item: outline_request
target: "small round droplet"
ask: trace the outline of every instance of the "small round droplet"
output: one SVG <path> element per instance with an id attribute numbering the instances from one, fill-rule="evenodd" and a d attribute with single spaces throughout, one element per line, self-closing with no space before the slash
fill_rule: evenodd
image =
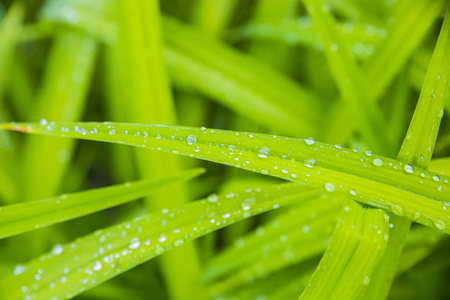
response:
<path id="1" fill-rule="evenodd" d="M 259 149 L 258 153 L 258 157 L 263 158 L 267 158 L 271 153 L 269 149 L 264 147 L 260 148 L 262 149 Z"/>
<path id="2" fill-rule="evenodd" d="M 216 203 L 218 200 L 218 196 L 216 194 L 212 194 L 208 196 L 207 201 L 211 203 Z"/>
<path id="3" fill-rule="evenodd" d="M 113 129 L 112 128 L 109 132 L 110 135 L 114 135 L 115 134 L 115 130 Z"/>
<path id="4" fill-rule="evenodd" d="M 334 192 L 335 190 L 335 185 L 331 183 L 325 183 L 325 190 L 329 192 Z"/>
<path id="5" fill-rule="evenodd" d="M 372 156 L 372 151 L 367 151 L 364 153 L 368 156 Z"/>
<path id="6" fill-rule="evenodd" d="M 312 138 L 307 138 L 309 139 L 305 139 L 304 142 L 308 145 L 313 145 L 315 142 L 316 141 Z"/>
<path id="7" fill-rule="evenodd" d="M 140 242 L 139 238 L 133 238 L 130 242 L 129 249 L 134 250 L 138 248 L 139 248 L 140 244 Z"/>
<path id="8" fill-rule="evenodd" d="M 434 181 L 439 182 L 440 181 L 440 177 L 438 175 L 434 175 L 432 178 Z"/>
<path id="9" fill-rule="evenodd" d="M 363 281 L 364 283 L 364 285 L 368 285 L 370 282 L 370 278 L 367 276 L 365 276 Z"/>
<path id="10" fill-rule="evenodd" d="M 252 206 L 256 204 L 256 199 L 254 198 L 249 198 L 245 199 L 242 203 L 241 206 L 245 212 L 246 211 L 249 210 Z"/>
<path id="11" fill-rule="evenodd" d="M 166 240 L 166 236 L 163 234 L 162 234 L 158 237 L 158 241 L 161 243 L 165 242 Z"/>
<path id="12" fill-rule="evenodd" d="M 45 119 L 40 119 L 39 122 L 39 124 L 45 126 L 43 125 L 47 125 L 47 120 Z"/>
<path id="13" fill-rule="evenodd" d="M 404 167 L 405 172 L 409 173 L 413 173 L 414 171 L 414 169 L 412 165 L 406 164 Z"/>
<path id="14" fill-rule="evenodd" d="M 95 271 L 100 271 L 102 267 L 102 264 L 98 261 L 97 260 L 94 264 L 93 269 Z"/>
<path id="15" fill-rule="evenodd" d="M 351 190 L 349 191 L 350 195 L 354 196 L 358 195 L 357 194 L 355 190 Z"/>
<path id="16" fill-rule="evenodd" d="M 58 255 L 62 253 L 63 251 L 63 247 L 59 244 L 55 245 L 52 249 L 52 254 L 54 255 Z"/>
<path id="17" fill-rule="evenodd" d="M 196 137 L 192 135 L 188 135 L 186 139 L 187 144 L 190 145 L 194 145 L 197 141 Z"/>
<path id="18" fill-rule="evenodd" d="M 376 166 L 382 166 L 383 164 L 383 160 L 378 158 L 376 158 L 371 162 Z"/>

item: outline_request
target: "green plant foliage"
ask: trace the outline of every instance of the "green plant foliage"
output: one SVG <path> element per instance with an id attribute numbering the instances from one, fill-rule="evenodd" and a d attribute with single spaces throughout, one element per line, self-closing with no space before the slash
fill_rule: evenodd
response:
<path id="1" fill-rule="evenodd" d="M 181 181 L 190 179 L 204 171 L 200 170 L 192 170 L 176 176 L 154 180 L 146 180 L 135 182 L 129 182 L 121 185 L 71 194 L 64 194 L 57 197 L 27 203 L 17 204 L 1 207 L 0 212 L 1 219 L 0 228 L 0 239 L 42 227 L 65 221 L 134 200 L 148 194 L 157 189 Z"/>
<path id="2" fill-rule="evenodd" d="M 356 0 L 195 0 L 137 1 L 115 0 L 48 0 L 40 1 L 0 0 L 0 299 L 100 299 L 255 299 L 259 300 L 302 299 L 448 299 L 450 212 L 450 138 L 448 117 L 443 113 L 449 111 L 450 59 L 450 4 L 448 0 L 408 0 L 386 1 Z"/>

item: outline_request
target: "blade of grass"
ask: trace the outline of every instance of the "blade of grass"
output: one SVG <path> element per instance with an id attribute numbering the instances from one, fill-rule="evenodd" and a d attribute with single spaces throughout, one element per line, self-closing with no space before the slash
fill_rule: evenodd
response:
<path id="1" fill-rule="evenodd" d="M 430 65 L 424 85 L 422 89 L 414 115 L 398 156 L 399 160 L 414 164 L 424 168 L 427 167 L 431 159 L 445 105 L 446 95 L 450 82 L 450 58 L 448 54 L 450 51 L 450 4 L 447 9 L 446 16 Z M 386 299 L 395 274 L 398 266 L 398 262 L 407 238 L 410 226 L 410 221 L 402 218 L 393 217 L 392 223 L 393 225 L 391 242 L 388 245 L 387 251 L 376 272 L 374 282 L 367 291 L 366 299 Z"/>
<path id="2" fill-rule="evenodd" d="M 364 214 L 362 205 L 350 199 L 346 199 L 345 206 L 342 212 L 341 217 L 338 222 L 330 244 L 324 254 L 314 274 L 299 299 L 330 299 L 330 296 L 339 281 L 340 276 L 344 271 L 352 257 L 353 253 L 357 248 L 363 233 Z M 342 222 L 342 218 L 347 214 L 351 218 L 346 218 L 346 222 Z"/>
<path id="3" fill-rule="evenodd" d="M 372 59 L 365 64 L 364 69 L 367 76 L 367 81 L 371 85 L 367 88 L 371 91 L 367 93 L 368 101 L 376 103 L 385 91 L 389 82 L 396 76 L 410 56 L 412 55 L 427 31 L 429 25 L 435 21 L 444 8 L 444 1 L 423 0 L 417 3 L 409 0 L 404 0 L 400 6 L 397 13 L 397 17 L 385 40 L 380 44 Z M 337 114 L 338 118 L 335 122 L 338 124 L 347 123 L 355 123 L 349 119 L 350 113 L 347 109 Z M 343 142 L 335 139 L 335 123 L 330 123 L 330 129 L 325 141 Z M 355 125 L 343 127 L 338 134 L 345 137 L 349 136 Z M 412 36 L 409 32 L 418 32 Z"/>
<path id="4" fill-rule="evenodd" d="M 169 18 L 164 18 L 164 30 L 167 41 L 164 52 L 168 63 L 169 70 L 176 83 L 181 82 L 194 87 L 202 93 L 216 100 L 222 104 L 247 117 L 256 123 L 266 128 L 270 128 L 282 133 L 298 136 L 311 135 L 317 136 L 319 125 L 320 113 L 323 109 L 317 97 L 291 80 L 267 66 L 249 56 L 239 53 L 223 44 L 184 26 Z M 266 74 L 262 78 L 256 74 Z"/>
<path id="5" fill-rule="evenodd" d="M 325 47 L 325 55 L 332 75 L 340 91 L 341 96 L 346 105 L 349 109 L 351 114 L 358 124 L 358 129 L 366 140 L 371 149 L 379 153 L 383 151 L 388 154 L 393 154 L 394 150 L 392 146 L 393 144 L 385 133 L 388 132 L 386 123 L 379 109 L 373 102 L 369 101 L 367 94 L 368 84 L 364 78 L 362 73 L 353 56 L 347 43 L 338 30 L 334 20 L 322 2 L 318 0 L 303 0 Z"/>
<path id="6" fill-rule="evenodd" d="M 445 204 L 450 200 L 449 178 L 418 167 L 367 152 L 363 154 L 337 146 L 333 146 L 317 142 L 311 139 L 306 140 L 250 133 L 201 128 L 178 127 L 174 126 L 113 123 L 79 123 L 51 122 L 46 125 L 31 123 L 15 123 L 1 124 L 0 129 L 8 129 L 31 133 L 119 143 L 180 154 L 220 163 L 305 184 L 323 191 L 341 193 L 357 201 L 377 207 L 386 209 L 398 215 L 445 232 L 450 232 L 449 213 Z"/>
<path id="7" fill-rule="evenodd" d="M 5 93 L 10 87 L 14 81 L 11 76 L 12 69 L 18 38 L 22 30 L 25 13 L 25 8 L 21 2 L 16 1 L 10 7 L 5 17 L 1 19 L 0 26 L 0 112 L 0 120 L 4 121 L 9 120 L 8 116 L 9 114 L 5 108 L 4 97 Z M 15 146 L 8 133 L 0 133 L 0 178 L 4 184 L 0 190 L 1 200 L 4 203 L 12 203 L 18 192 L 17 186 L 17 180 L 14 168 L 12 164 L 15 156 L 14 150 Z"/>
<path id="8" fill-rule="evenodd" d="M 301 206 L 293 208 L 287 212 L 282 214 L 270 222 L 259 227 L 251 233 L 237 239 L 233 245 L 229 247 L 213 259 L 206 267 L 203 276 L 203 281 L 210 282 L 228 274 L 232 275 L 248 265 L 258 264 L 270 253 L 276 251 L 284 252 L 291 248 L 293 252 L 298 249 L 293 246 L 293 241 L 301 239 L 305 244 L 301 249 L 300 255 L 309 251 L 308 241 L 316 239 L 319 236 L 325 236 L 329 237 L 331 235 L 330 228 L 333 229 L 336 222 L 336 217 L 337 207 L 342 205 L 341 201 L 334 203 L 328 198 L 323 199 L 312 199 Z M 274 260 L 279 263 L 281 268 L 285 262 L 282 260 Z M 288 261 L 292 262 L 294 257 L 290 256 Z M 247 277 L 247 281 L 252 281 Z"/>
<path id="9" fill-rule="evenodd" d="M 306 188 L 300 189 L 296 183 L 265 187 L 257 190 L 243 191 L 238 194 L 221 196 L 213 199 L 198 201 L 188 204 L 183 207 L 169 208 L 106 229 L 100 230 L 66 245 L 57 245 L 48 253 L 24 266 L 19 265 L 15 268 L 14 273 L 6 278 L 0 283 L 1 287 L 8 286 L 6 297 L 12 300 L 32 295 L 36 299 L 47 299 L 51 297 L 66 299 L 74 296 L 173 248 L 181 245 L 200 236 L 254 215 L 285 205 L 307 200 L 311 197 L 316 197 L 320 192 L 310 191 Z M 36 274 L 43 274 L 36 278 Z"/>
<path id="10" fill-rule="evenodd" d="M 197 169 L 180 173 L 180 174 L 164 178 L 136 181 L 114 186 L 70 194 L 65 194 L 57 197 L 36 201 L 0 207 L 0 239 L 72 219 L 89 214 L 128 202 L 150 194 L 153 191 L 175 183 L 187 181 L 205 171 L 201 169 Z"/>
<path id="11" fill-rule="evenodd" d="M 135 122 L 172 124 L 176 123 L 175 110 L 163 55 L 162 35 L 159 5 L 157 1 L 142 1 L 132 2 L 121 0 L 117 2 L 116 12 L 118 29 L 118 42 L 117 46 L 121 83 L 120 87 L 124 96 L 121 100 L 128 99 L 127 103 L 123 103 L 118 107 L 123 109 L 127 120 Z M 190 243 L 162 258 L 161 265 L 169 293 L 175 299 L 184 299 L 188 295 L 197 293 L 197 283 L 200 272 L 199 258 L 196 252 L 195 244 Z M 159 176 L 178 171 L 180 167 L 179 158 L 162 153 L 150 153 L 137 148 L 135 152 L 138 172 L 144 177 Z M 174 206 L 180 206 L 188 202 L 188 193 L 186 188 L 180 184 L 170 189 L 164 189 L 157 191 L 151 195 L 146 204 L 149 211 L 160 210 L 168 201 Z"/>
<path id="12" fill-rule="evenodd" d="M 243 54 L 214 39 L 204 35 L 199 32 L 170 18 L 164 18 L 163 25 L 165 42 L 164 51 L 170 74 L 175 79 L 175 83 L 180 82 L 187 83 L 203 94 L 210 97 L 240 114 L 244 115 L 264 127 L 276 130 L 281 133 L 297 136 L 313 136 L 318 137 L 320 124 L 320 117 L 323 110 L 320 99 L 312 93 L 286 77 L 249 56 Z M 69 26 L 81 27 L 106 42 L 110 40 L 107 36 L 100 36 L 96 27 L 97 22 L 108 23 L 108 32 L 114 32 L 115 26 L 114 21 L 106 21 L 111 18 L 111 3 L 104 3 L 100 6 L 105 8 L 93 18 L 87 18 L 82 22 L 73 22 L 68 18 L 63 9 L 48 9 L 44 15 L 46 20 L 61 22 Z M 65 7 L 76 14 L 82 14 L 93 15 L 96 8 L 90 8 L 91 2 L 72 1 L 68 4 L 59 0 L 53 0 L 57 8 Z M 265 73 L 264 77 L 258 76 Z"/>

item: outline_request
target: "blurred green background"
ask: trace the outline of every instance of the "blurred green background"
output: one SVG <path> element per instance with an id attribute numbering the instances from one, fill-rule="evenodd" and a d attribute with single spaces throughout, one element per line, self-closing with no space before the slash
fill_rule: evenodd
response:
<path id="1" fill-rule="evenodd" d="M 265 133 L 313 139 L 395 157 L 405 135 L 421 89 L 442 22 L 443 12 L 448 1 L 422 0 L 326 0 L 350 53 L 367 78 L 368 87 L 360 92 L 369 100 L 378 104 L 380 115 L 373 121 L 377 124 L 385 124 L 389 130 L 375 134 L 353 119 L 336 78 L 346 75 L 330 68 L 325 58 L 323 43 L 300 0 L 171 0 L 158 1 L 121 0 L 25 1 L 0 1 L 0 122 L 37 122 L 41 119 L 52 121 L 106 121 L 193 126 Z M 93 231 L 170 205 L 175 206 L 216 193 L 282 181 L 221 165 L 118 145 L 0 132 L 0 204 L 4 205 L 47 198 L 51 196 L 106 186 L 147 177 L 158 177 L 191 167 L 207 167 L 207 173 L 185 185 L 164 189 L 146 199 L 0 241 L 0 275 L 10 273 L 16 263 L 23 263 L 49 250 L 55 244 L 67 243 Z M 214 233 L 147 263 L 75 298 L 78 299 L 191 299 L 192 286 L 209 262 L 224 249 L 239 244 L 239 237 L 254 230 L 284 211 L 277 211 L 249 219 Z M 425 233 L 418 237 L 419 245 L 426 245 L 426 259 L 415 266 L 407 266 L 394 285 L 390 299 L 450 299 L 446 290 L 450 259 L 444 258 L 448 242 L 427 241 Z M 243 281 L 235 288 L 231 283 L 227 291 L 229 297 L 239 299 L 293 299 L 300 294 L 303 284 L 289 285 L 286 278 L 306 283 L 317 261 L 318 256 L 291 264 L 272 274 L 260 274 L 258 280 Z M 445 116 L 433 158 L 449 156 L 448 121 Z M 267 292 L 285 288 L 285 293 L 269 297 Z"/>

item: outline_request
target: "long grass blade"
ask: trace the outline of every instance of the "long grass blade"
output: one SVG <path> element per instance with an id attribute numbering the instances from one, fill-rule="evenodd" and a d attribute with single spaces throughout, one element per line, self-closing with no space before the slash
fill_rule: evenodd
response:
<path id="1" fill-rule="evenodd" d="M 68 299 L 142 263 L 171 249 L 205 234 L 254 215 L 286 205 L 296 203 L 316 196 L 321 192 L 311 191 L 305 187 L 300 188 L 298 184 L 291 183 L 244 191 L 194 202 L 180 208 L 167 208 L 149 215 L 105 229 L 100 230 L 66 245 L 55 245 L 51 251 L 26 265 L 17 265 L 13 274 L 0 282 L 1 289 L 11 293 L 3 295 L 10 299 L 21 299 L 28 296 L 37 299 L 48 299 L 55 296 L 61 299 Z M 8 289 L 2 288 L 8 285 Z"/>
<path id="2" fill-rule="evenodd" d="M 176 183 L 189 180 L 203 172 L 201 169 L 183 172 L 166 178 L 151 179 L 131 182 L 119 185 L 59 196 L 42 200 L 0 207 L 0 239 L 68 220 L 79 217 L 122 204 L 139 198 L 145 196 L 158 189 Z"/>
<path id="3" fill-rule="evenodd" d="M 450 178 L 417 167 L 384 157 L 374 155 L 370 152 L 362 153 L 336 146 L 316 142 L 312 139 L 298 139 L 259 134 L 200 128 L 194 128 L 159 125 L 147 125 L 116 123 L 81 123 L 49 122 L 45 121 L 45 125 L 33 123 L 9 123 L 0 125 L 0 129 L 8 129 L 30 133 L 111 142 L 165 151 L 220 163 L 305 184 L 329 192 L 338 192 L 348 196 L 357 201 L 388 210 L 398 215 L 445 232 L 450 232 L 449 215 L 446 204 L 450 198 L 450 190 L 447 186 Z"/>

